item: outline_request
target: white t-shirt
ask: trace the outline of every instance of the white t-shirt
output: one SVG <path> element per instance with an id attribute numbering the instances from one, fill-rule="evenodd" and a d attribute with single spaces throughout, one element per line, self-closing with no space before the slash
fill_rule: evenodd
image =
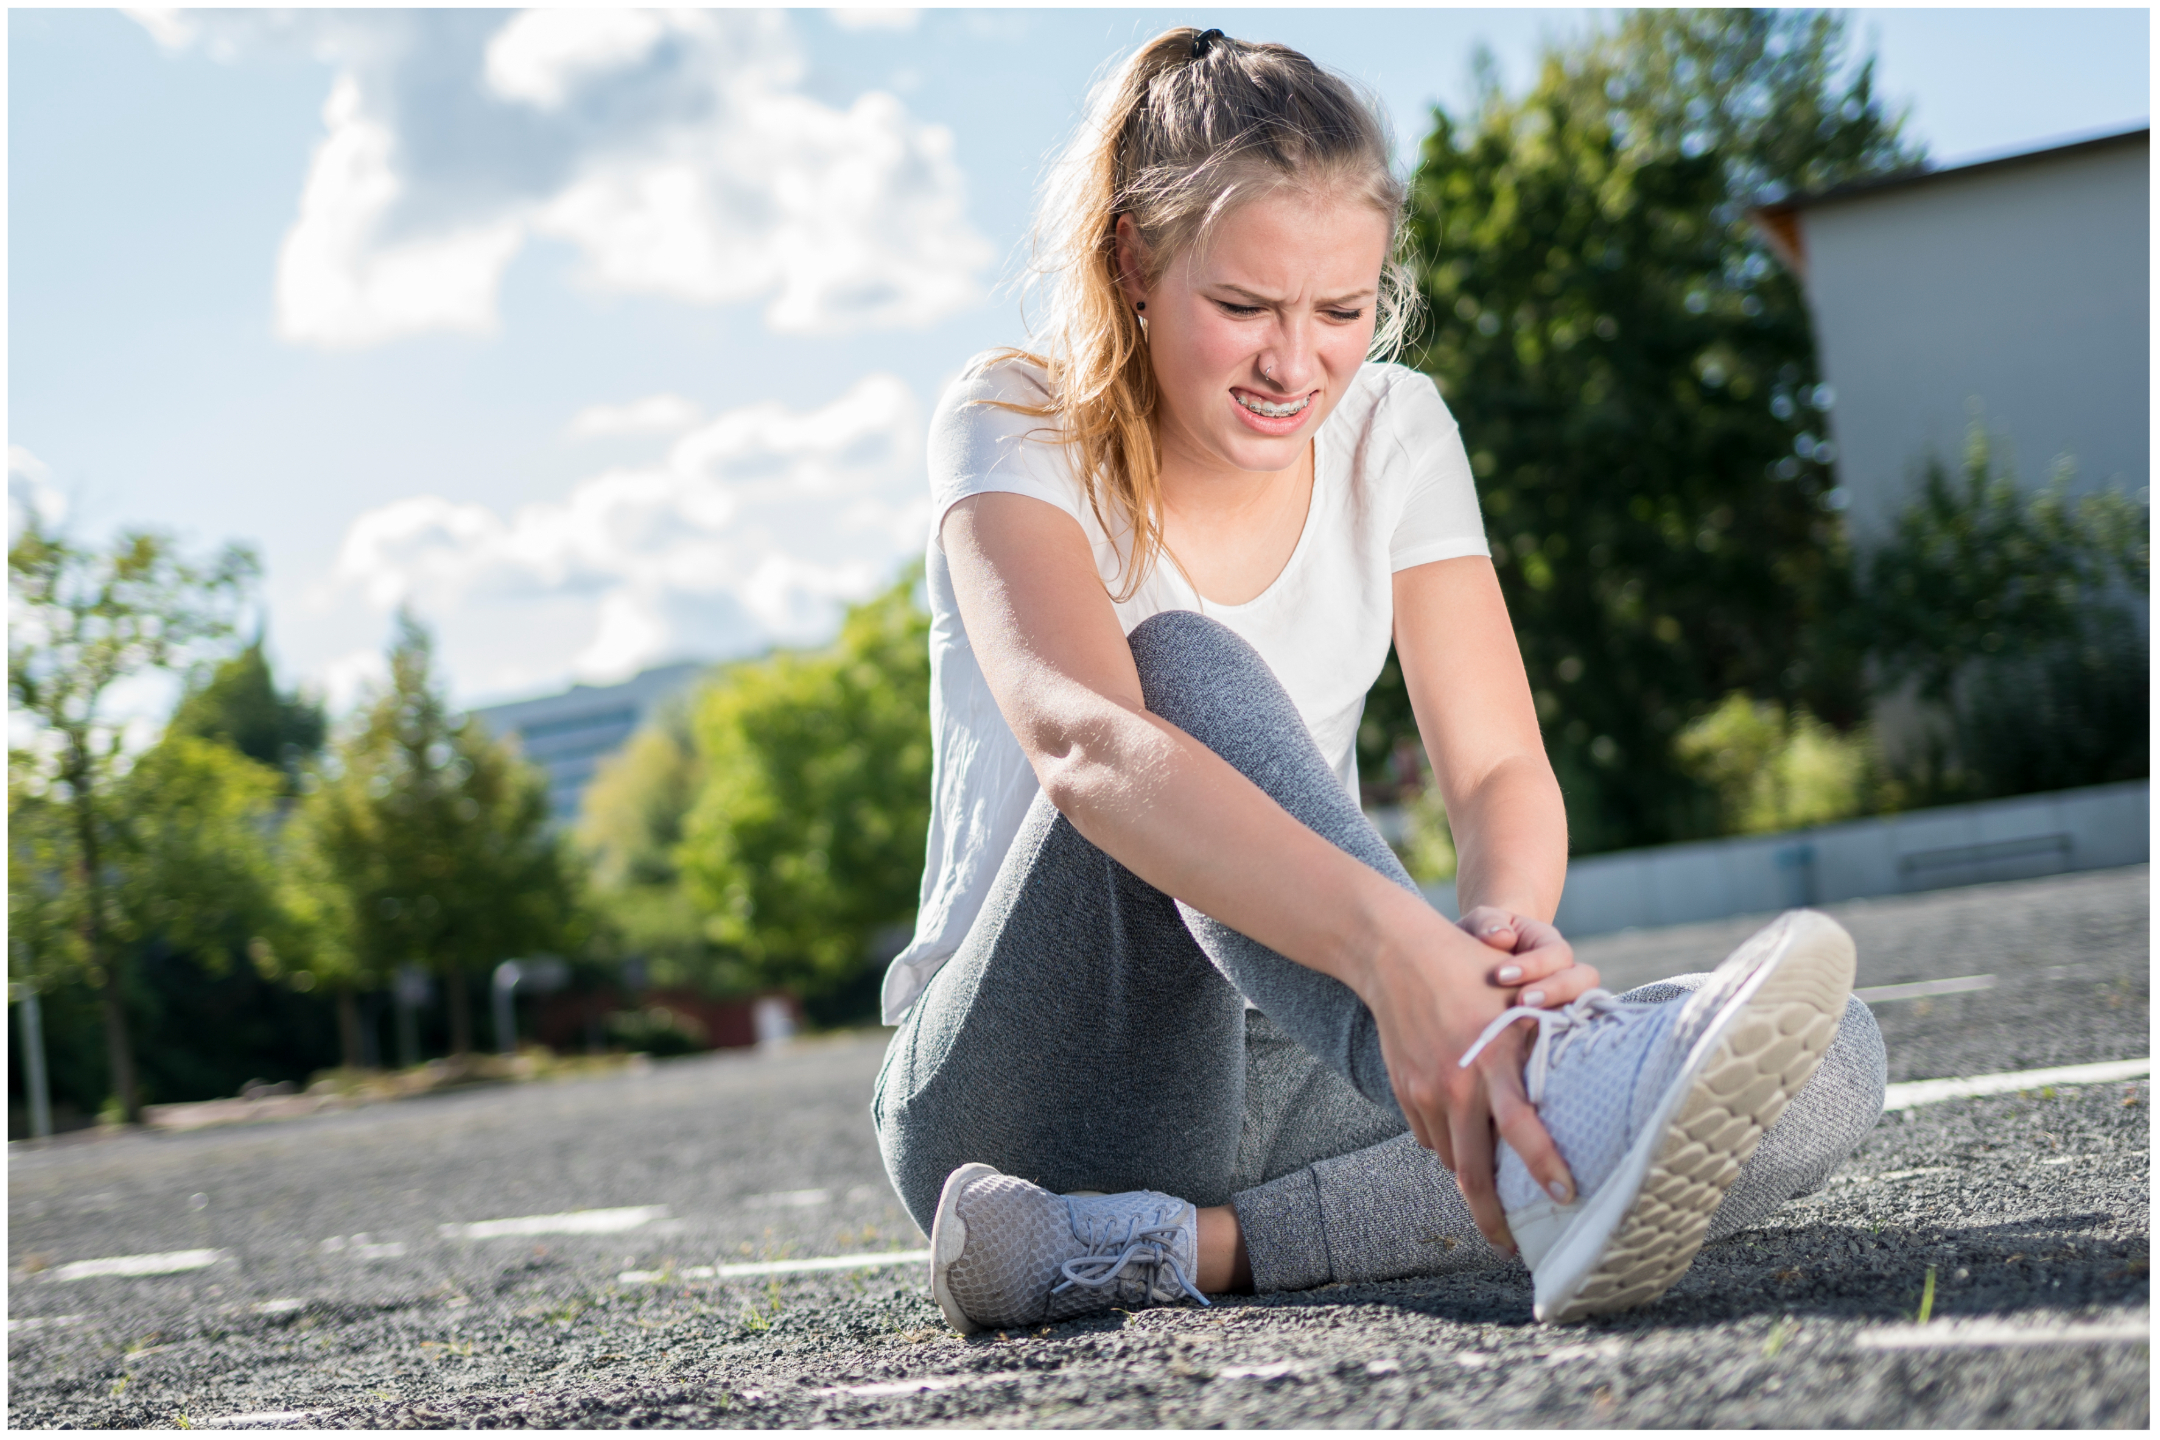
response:
<path id="1" fill-rule="evenodd" d="M 1236 631 L 1267 661 L 1345 786 L 1357 796 L 1355 743 L 1365 697 L 1385 663 L 1392 636 L 1392 573 L 1424 563 L 1488 553 L 1468 460 L 1453 419 L 1429 377 L 1399 365 L 1366 363 L 1315 437 L 1315 479 L 1306 523 L 1291 557 L 1266 591 L 1240 605 L 1203 600 L 1174 565 L 1164 560 L 1115 611 L 1127 634 L 1154 613 L 1180 609 L 1201 612 Z M 912 942 L 892 963 L 883 986 L 883 1019 L 897 1024 L 940 966 L 964 942 L 1038 787 L 1035 775 L 988 688 L 961 621 L 938 529 L 952 504 L 985 492 L 1017 493 L 1054 505 L 1080 523 L 1111 593 L 1123 589 L 1121 550 L 1096 517 L 1066 447 L 1055 439 L 1056 417 L 1040 418 L 974 402 L 993 398 L 1040 406 L 1048 397 L 1044 372 L 1030 363 L 978 357 L 944 394 L 932 419 L 927 450 L 933 503 L 926 565 L 931 624 L 932 809 L 917 923 Z"/>

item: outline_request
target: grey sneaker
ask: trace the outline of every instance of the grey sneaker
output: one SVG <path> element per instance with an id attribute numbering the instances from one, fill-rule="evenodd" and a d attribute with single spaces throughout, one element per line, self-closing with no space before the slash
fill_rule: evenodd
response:
<path id="1" fill-rule="evenodd" d="M 963 1335 L 983 1329 L 1052 1323 L 1092 1312 L 1174 1302 L 1186 1296 L 1208 1303 L 1191 1281 L 1198 1268 L 1197 1212 L 1191 1204 L 1159 1192 L 1137 1191 L 1111 1195 L 1060 1195 L 982 1164 L 968 1164 L 951 1173 L 941 1193 L 931 1236 L 931 1289 L 948 1321 Z"/>
<path id="2" fill-rule="evenodd" d="M 1667 1290 L 1690 1265 L 1719 1203 L 1764 1134 L 1805 1084 L 1836 1036 L 1854 973 L 1855 949 L 1844 929 L 1817 911 L 1790 911 L 1743 944 L 1686 1001 L 1632 1005 L 1598 989 L 1557 1010 L 1514 1009 L 1497 1018 L 1463 1057 L 1464 1065 L 1512 1022 L 1529 1017 L 1541 1028 L 1525 1068 L 1525 1087 L 1576 1182 L 1576 1200 L 1564 1205 L 1545 1194 L 1514 1151 L 1500 1144 L 1496 1179 L 1508 1224 L 1535 1281 L 1535 1314 L 1541 1322 L 1562 1323 L 1646 1303 Z"/>

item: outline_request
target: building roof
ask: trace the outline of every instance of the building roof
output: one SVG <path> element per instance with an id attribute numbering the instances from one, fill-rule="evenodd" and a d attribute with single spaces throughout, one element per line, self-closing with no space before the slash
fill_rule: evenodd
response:
<path id="1" fill-rule="evenodd" d="M 1796 194 L 1749 212 L 1777 256 L 1797 274 L 1805 275 L 1805 247 L 1799 224 L 1800 213 L 1833 204 L 1951 181 L 2041 162 L 2051 162 L 2103 149 L 2149 144 L 2149 124 L 2128 129 L 1946 167 L 1921 167 L 1832 186 L 1819 191 Z"/>

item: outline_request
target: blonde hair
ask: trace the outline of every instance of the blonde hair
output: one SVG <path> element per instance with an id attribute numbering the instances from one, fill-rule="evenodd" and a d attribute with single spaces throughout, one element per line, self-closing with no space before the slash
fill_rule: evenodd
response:
<path id="1" fill-rule="evenodd" d="M 1052 398 L 1042 407 L 987 401 L 1057 421 L 1058 438 L 1071 449 L 1097 519 L 1111 536 L 1129 536 L 1121 601 L 1133 594 L 1163 550 L 1156 417 L 1158 394 L 1142 326 L 1121 291 L 1115 236 L 1119 216 L 1129 217 L 1139 236 L 1149 285 L 1242 203 L 1285 191 L 1351 195 L 1372 205 L 1389 220 L 1388 258 L 1379 281 L 1371 358 L 1389 358 L 1401 348 L 1419 299 L 1402 252 L 1405 187 L 1391 171 L 1391 139 L 1374 103 L 1294 49 L 1179 26 L 1148 42 L 1093 91 L 1085 120 L 1048 176 L 1035 224 L 1032 287 L 1048 293 L 1044 323 L 1035 329 L 1046 353 L 1010 349 L 1003 356 L 1044 366 Z"/>

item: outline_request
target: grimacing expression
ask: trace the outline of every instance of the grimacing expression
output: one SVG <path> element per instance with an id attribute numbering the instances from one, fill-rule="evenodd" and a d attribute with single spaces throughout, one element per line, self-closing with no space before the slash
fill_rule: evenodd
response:
<path id="1" fill-rule="evenodd" d="M 1164 462 L 1273 474 L 1297 465 L 1311 437 L 1346 391 L 1366 357 L 1375 327 L 1375 303 L 1389 239 L 1388 220 L 1372 205 L 1357 197 L 1320 197 L 1289 190 L 1250 201 L 1221 219 L 1209 241 L 1175 257 L 1152 287 L 1127 280 L 1128 300 L 1146 302 L 1150 354 L 1161 397 L 1160 429 Z M 1119 220 L 1120 266 L 1128 277 L 1142 273 L 1130 220 Z"/>

